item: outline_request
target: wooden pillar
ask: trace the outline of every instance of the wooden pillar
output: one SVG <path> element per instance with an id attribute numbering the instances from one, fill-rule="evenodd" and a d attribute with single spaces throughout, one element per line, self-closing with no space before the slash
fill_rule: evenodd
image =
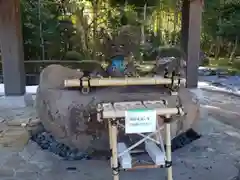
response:
<path id="1" fill-rule="evenodd" d="M 22 34 L 20 12 L 20 0 L 0 0 L 0 45 L 2 58 L 3 78 L 4 76 L 5 94 L 7 96 L 19 96 L 25 94 L 25 79 L 24 64 L 23 45 Z"/>
<path id="2" fill-rule="evenodd" d="M 188 0 L 183 0 L 182 5 L 182 14 L 181 27 L 182 25 L 181 34 L 181 45 L 182 49 L 184 52 L 186 56 L 187 59 L 188 45 L 188 39 L 189 23 L 189 11 L 190 1 Z"/>
<path id="3" fill-rule="evenodd" d="M 187 77 L 187 86 L 188 88 L 192 88 L 197 87 L 198 81 L 198 68 L 200 59 L 200 40 L 201 34 L 202 14 L 202 7 L 203 5 L 202 0 L 183 0 L 185 1 L 189 1 L 187 5 L 187 3 L 183 6 L 183 11 L 187 11 L 188 15 L 183 12 L 184 17 L 182 23 L 182 35 L 184 35 L 182 38 L 182 45 L 187 57 L 187 73 L 186 71 Z M 189 10 L 186 10 L 186 9 L 188 5 Z M 188 17 L 188 23 L 187 20 L 187 15 Z"/>

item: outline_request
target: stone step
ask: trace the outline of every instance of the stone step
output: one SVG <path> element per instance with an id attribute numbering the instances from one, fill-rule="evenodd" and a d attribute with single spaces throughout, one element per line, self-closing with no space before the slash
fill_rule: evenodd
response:
<path id="1" fill-rule="evenodd" d="M 129 169 L 132 168 L 132 158 L 130 152 L 128 152 L 124 153 L 121 157 L 120 155 L 119 160 L 121 167 L 121 168 L 125 169 Z M 120 154 L 126 150 L 127 150 L 127 145 L 126 147 L 125 143 L 121 142 L 117 144 L 118 155 Z"/>
<path id="2" fill-rule="evenodd" d="M 152 160 L 155 164 L 156 165 L 165 165 L 165 155 L 161 149 L 152 141 L 150 140 L 146 140 L 145 143 L 145 148 L 148 154 L 151 158 Z"/>
<path id="3" fill-rule="evenodd" d="M 7 126 L 0 134 L 0 147 L 6 147 L 15 150 L 22 150 L 24 147 L 28 142 L 30 138 L 30 136 L 28 132 L 25 128 L 19 127 L 11 127 Z"/>

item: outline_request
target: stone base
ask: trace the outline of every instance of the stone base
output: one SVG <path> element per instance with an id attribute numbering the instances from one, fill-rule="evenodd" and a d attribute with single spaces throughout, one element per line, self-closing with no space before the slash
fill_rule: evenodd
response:
<path id="1" fill-rule="evenodd" d="M 22 96 L 4 96 L 0 97 L 0 109 L 13 108 L 23 108 L 29 106 L 33 106 L 34 104 L 34 100 L 32 94 L 26 94 Z"/>

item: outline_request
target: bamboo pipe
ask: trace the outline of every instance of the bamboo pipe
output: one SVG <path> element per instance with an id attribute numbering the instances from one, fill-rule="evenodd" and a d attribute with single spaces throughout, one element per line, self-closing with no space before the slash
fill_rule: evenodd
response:
<path id="1" fill-rule="evenodd" d="M 84 87 L 93 86 L 91 87 L 110 86 L 117 86 L 136 85 L 158 85 L 171 84 L 172 82 L 173 81 L 169 78 L 157 77 L 138 77 L 136 78 L 129 77 L 125 78 L 93 78 L 88 80 L 70 79 L 64 81 L 64 86 L 67 87 L 80 87 L 81 84 Z M 178 83 L 178 79 L 174 79 L 174 84 L 176 84 Z M 181 83 L 185 83 L 186 80 L 185 79 L 181 79 Z"/>

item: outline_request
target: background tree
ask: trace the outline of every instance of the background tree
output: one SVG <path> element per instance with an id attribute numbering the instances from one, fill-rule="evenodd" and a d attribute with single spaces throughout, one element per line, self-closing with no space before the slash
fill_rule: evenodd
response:
<path id="1" fill-rule="evenodd" d="M 37 0 L 21 0 L 25 58 L 27 60 L 47 60 L 56 59 L 73 60 L 94 59 L 100 61 L 105 61 L 110 52 L 106 52 L 106 42 L 119 32 L 120 27 L 128 25 L 137 26 L 141 29 L 141 42 L 139 45 L 138 51 L 135 55 L 137 60 L 152 60 L 156 57 L 155 50 L 163 46 L 172 46 L 180 44 L 181 16 L 181 6 L 182 0 L 120 0 Z M 201 44 L 202 50 L 211 60 L 221 65 L 231 65 L 237 61 L 240 49 L 238 45 L 239 41 L 240 12 L 239 7 L 239 2 L 235 0 L 209 0 L 205 2 L 203 17 Z"/>

